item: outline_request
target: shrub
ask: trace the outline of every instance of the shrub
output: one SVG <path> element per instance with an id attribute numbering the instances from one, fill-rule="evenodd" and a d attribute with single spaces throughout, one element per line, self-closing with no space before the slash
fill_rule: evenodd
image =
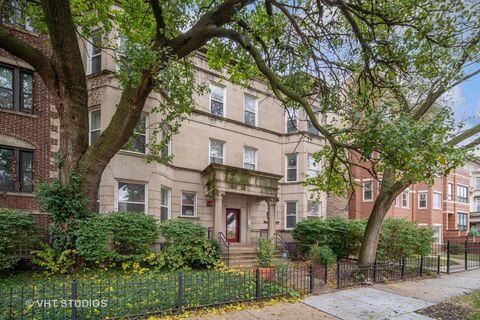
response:
<path id="1" fill-rule="evenodd" d="M 377 259 L 382 260 L 391 260 L 400 259 L 404 257 L 409 257 L 415 255 L 422 255 L 424 256 L 429 254 L 434 240 L 434 231 L 429 227 L 418 226 L 415 222 L 411 222 L 405 219 L 386 219 L 383 224 L 381 230 L 377 252 Z"/>
<path id="2" fill-rule="evenodd" d="M 320 245 L 316 242 L 311 248 L 309 252 L 309 258 L 312 263 L 330 266 L 334 264 L 337 260 L 336 256 L 330 247 L 326 245 Z"/>
<path id="3" fill-rule="evenodd" d="M 201 225 L 193 223 L 192 222 L 179 219 L 170 219 L 163 222 L 159 225 L 160 234 L 169 242 L 174 243 L 181 243 L 200 240 L 204 240 L 206 232 L 205 228 Z"/>
<path id="4" fill-rule="evenodd" d="M 256 257 L 258 262 L 258 266 L 260 267 L 267 268 L 272 266 L 273 255 L 274 253 L 274 248 L 271 240 L 269 239 L 260 238 L 258 243 L 258 247 L 256 249 Z"/>
<path id="5" fill-rule="evenodd" d="M 39 242 L 39 239 L 37 235 L 35 222 L 32 216 L 27 213 L 19 211 L 7 209 L 0 209 L 0 271 L 7 270 L 15 266 L 20 259 L 19 257 L 15 255 L 15 252 L 20 246 L 29 248 Z"/>
<path id="6" fill-rule="evenodd" d="M 152 216 L 131 212 L 123 213 L 112 213 L 104 215 L 100 215 L 84 220 L 80 220 L 77 232 L 76 246 L 79 254 L 87 261 L 106 262 L 116 261 L 139 260 L 144 256 L 151 252 L 150 244 L 158 238 L 158 233 L 156 221 Z"/>
<path id="7" fill-rule="evenodd" d="M 321 245 L 327 245 L 338 258 L 348 258 L 349 256 L 358 254 L 365 226 L 365 220 L 349 220 L 338 217 L 324 219 L 308 219 L 298 222 L 293 232 L 293 238 L 299 242 L 299 249 L 302 253 L 307 254 L 314 243 Z"/>
<path id="8" fill-rule="evenodd" d="M 478 237 L 480 236 L 480 232 L 475 228 L 471 228 L 473 229 L 470 229 L 467 235 L 470 237 Z"/>
<path id="9" fill-rule="evenodd" d="M 41 250 L 37 250 L 32 252 L 34 255 L 33 263 L 44 269 L 47 275 L 61 274 L 65 274 L 71 271 L 76 263 L 76 250 L 66 250 L 60 253 L 61 254 L 56 254 L 55 250 L 51 247 L 45 244 Z"/>
<path id="10" fill-rule="evenodd" d="M 463 254 L 465 250 L 465 248 L 463 244 L 459 243 L 450 243 L 450 254 Z"/>

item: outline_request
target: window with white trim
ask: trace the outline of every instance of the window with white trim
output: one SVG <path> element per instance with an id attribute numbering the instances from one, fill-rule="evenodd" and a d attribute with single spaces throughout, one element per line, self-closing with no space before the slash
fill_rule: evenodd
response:
<path id="1" fill-rule="evenodd" d="M 441 243 L 441 232 L 442 226 L 440 225 L 433 225 L 434 237 L 434 243 L 438 244 Z"/>
<path id="2" fill-rule="evenodd" d="M 309 199 L 307 206 L 307 218 L 319 218 L 321 215 L 321 202 L 310 200 Z"/>
<path id="3" fill-rule="evenodd" d="M 89 143 L 90 145 L 94 143 L 97 140 L 101 133 L 101 109 L 97 108 L 99 109 L 94 109 L 89 111 Z"/>
<path id="4" fill-rule="evenodd" d="M 447 200 L 452 201 L 453 199 L 453 183 L 448 183 L 447 186 Z"/>
<path id="5" fill-rule="evenodd" d="M 480 196 L 479 198 L 478 196 L 474 198 L 474 202 L 475 212 L 480 212 Z"/>
<path id="6" fill-rule="evenodd" d="M 457 201 L 460 202 L 464 203 L 468 203 L 468 189 L 466 186 L 458 185 L 457 186 Z"/>
<path id="7" fill-rule="evenodd" d="M 167 141 L 163 141 L 168 134 L 169 133 L 169 129 L 166 127 L 162 127 L 162 143 L 164 143 L 161 148 L 161 157 L 164 158 L 165 158 L 171 155 L 171 138 Z"/>
<path id="8" fill-rule="evenodd" d="M 475 189 L 480 190 L 480 177 L 476 177 L 475 180 Z"/>
<path id="9" fill-rule="evenodd" d="M 146 184 L 131 183 L 123 182 L 118 182 L 118 212 L 146 212 Z"/>
<path id="10" fill-rule="evenodd" d="M 298 173 L 297 166 L 297 155 L 298 154 L 295 153 L 291 154 L 287 154 L 286 157 L 286 181 L 289 182 L 297 181 L 297 171 Z"/>
<path id="11" fill-rule="evenodd" d="M 209 145 L 209 162 L 212 163 L 224 164 L 225 143 L 225 142 L 217 140 L 211 139 L 210 138 Z"/>
<path id="12" fill-rule="evenodd" d="M 407 189 L 402 192 L 402 196 L 401 203 L 402 208 L 408 208 L 409 204 L 409 190 Z"/>
<path id="13" fill-rule="evenodd" d="M 129 140 L 121 149 L 125 150 L 145 154 L 146 154 L 147 150 L 147 116 L 142 115 L 139 120 L 136 126 L 132 135 Z"/>
<path id="14" fill-rule="evenodd" d="M 318 130 L 314 127 L 313 123 L 310 119 L 308 115 L 307 116 L 307 129 L 309 133 L 316 134 L 318 135 L 319 134 Z M 318 123 L 321 123 L 321 113 L 319 112 L 315 112 L 315 118 L 316 118 Z"/>
<path id="15" fill-rule="evenodd" d="M 298 131 L 298 110 L 296 109 L 291 108 L 287 108 L 285 112 L 286 130 L 287 133 L 293 133 Z"/>
<path id="16" fill-rule="evenodd" d="M 211 83 L 210 86 L 210 113 L 215 115 L 224 117 L 225 115 L 225 87 L 221 86 Z"/>
<path id="17" fill-rule="evenodd" d="M 296 201 L 286 201 L 285 204 L 285 228 L 288 229 L 293 229 L 295 226 L 297 222 L 297 206 L 298 202 Z"/>
<path id="18" fill-rule="evenodd" d="M 254 148 L 248 147 L 244 147 L 244 168 L 252 170 L 256 170 L 256 166 L 257 150 Z"/>
<path id="19" fill-rule="evenodd" d="M 427 207 L 427 192 L 418 192 L 418 208 L 421 209 L 426 209 Z"/>
<path id="20" fill-rule="evenodd" d="M 373 199 L 373 181 L 363 181 L 363 189 L 362 187 L 363 201 L 365 202 L 372 201 Z"/>
<path id="21" fill-rule="evenodd" d="M 102 36 L 101 29 L 96 31 L 92 32 L 89 43 L 89 69 L 87 73 L 92 74 L 100 72 L 102 67 Z"/>
<path id="22" fill-rule="evenodd" d="M 315 177 L 318 175 L 319 171 L 319 164 L 320 163 L 316 162 L 314 155 L 309 153 L 307 156 L 307 157 L 308 177 L 311 178 Z"/>
<path id="23" fill-rule="evenodd" d="M 434 209 L 441 210 L 442 208 L 442 194 L 438 192 L 433 192 L 432 197 L 432 208 Z"/>
<path id="24" fill-rule="evenodd" d="M 181 216 L 189 217 L 193 217 L 196 216 L 196 193 L 190 192 L 182 192 L 181 211 Z"/>
<path id="25" fill-rule="evenodd" d="M 161 199 L 160 208 L 160 221 L 164 221 L 168 219 L 169 219 L 171 210 L 170 208 L 171 200 L 171 190 L 167 188 L 162 187 L 160 195 Z"/>
<path id="26" fill-rule="evenodd" d="M 256 126 L 257 124 L 257 98 L 247 94 L 245 94 L 244 99 L 244 122 L 249 125 Z"/>

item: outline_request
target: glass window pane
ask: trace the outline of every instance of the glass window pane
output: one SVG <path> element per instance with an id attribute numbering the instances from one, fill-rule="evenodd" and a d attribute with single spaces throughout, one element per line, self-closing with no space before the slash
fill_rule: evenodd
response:
<path id="1" fill-rule="evenodd" d="M 182 204 L 185 205 L 194 205 L 195 201 L 195 194 L 193 193 L 182 193 Z"/>
<path id="2" fill-rule="evenodd" d="M 101 134 L 101 131 L 99 130 L 95 130 L 97 131 L 92 131 L 90 135 L 91 135 L 91 143 L 93 144 L 98 138 Z"/>
<path id="3" fill-rule="evenodd" d="M 224 95 L 224 89 L 223 87 L 212 84 L 210 86 L 210 90 L 211 98 L 218 101 L 223 103 Z"/>
<path id="4" fill-rule="evenodd" d="M 33 192 L 33 152 L 21 151 L 19 152 L 20 160 L 20 192 Z"/>
<path id="5" fill-rule="evenodd" d="M 14 154 L 12 149 L 0 148 L 0 190 L 14 191 L 13 170 L 13 158 Z"/>
<path id="6" fill-rule="evenodd" d="M 246 124 L 255 126 L 255 113 L 249 112 L 250 111 L 245 111 L 244 120 Z"/>
<path id="7" fill-rule="evenodd" d="M 95 110 L 90 112 L 90 120 L 91 120 L 90 124 L 90 128 L 91 130 L 100 129 L 101 127 L 101 110 Z"/>
<path id="8" fill-rule="evenodd" d="M 7 109 L 13 109 L 13 90 L 8 89 L 0 88 L 0 108 Z"/>
<path id="9" fill-rule="evenodd" d="M 286 206 L 287 215 L 296 214 L 296 202 L 288 202 L 287 201 Z"/>
<path id="10" fill-rule="evenodd" d="M 92 57 L 91 62 L 91 73 L 97 73 L 101 71 L 101 55 L 97 55 L 97 56 Z"/>
<path id="11" fill-rule="evenodd" d="M 161 189 L 161 205 L 164 206 L 168 206 L 169 204 L 168 198 L 169 190 L 165 189 Z"/>
<path id="12" fill-rule="evenodd" d="M 32 94 L 33 92 L 33 77 L 31 73 L 23 72 L 21 73 L 22 81 L 22 92 L 28 94 Z"/>
<path id="13" fill-rule="evenodd" d="M 182 215 L 185 216 L 194 216 L 194 206 L 187 205 L 183 205 L 182 208 Z"/>
<path id="14" fill-rule="evenodd" d="M 13 89 L 13 69 L 0 66 L 0 87 L 7 89 Z"/>
<path id="15" fill-rule="evenodd" d="M 296 224 L 296 216 L 287 216 L 286 219 L 286 227 L 289 228 L 294 228 Z"/>
<path id="16" fill-rule="evenodd" d="M 287 172 L 287 181 L 296 181 L 297 177 L 297 170 L 295 169 L 288 169 Z"/>
<path id="17" fill-rule="evenodd" d="M 248 95 L 245 95 L 245 110 L 250 111 L 250 112 L 255 113 L 256 105 L 256 98 L 253 97 Z"/>
<path id="18" fill-rule="evenodd" d="M 121 212 L 139 212 L 144 213 L 145 211 L 145 205 L 143 204 L 129 203 L 125 203 L 119 202 L 118 207 L 118 211 Z"/>
<path id="19" fill-rule="evenodd" d="M 215 115 L 222 116 L 223 116 L 223 104 L 224 103 L 220 102 L 214 100 L 211 100 L 211 113 Z"/>
<path id="20" fill-rule="evenodd" d="M 296 154 L 291 154 L 287 155 L 287 167 L 290 168 L 296 168 L 297 164 L 297 158 Z"/>
<path id="21" fill-rule="evenodd" d="M 102 34 L 99 32 L 94 32 L 96 33 L 92 34 L 91 40 L 92 44 L 92 56 L 98 55 L 101 54 L 102 40 Z"/>
<path id="22" fill-rule="evenodd" d="M 168 220 L 168 208 L 166 207 L 161 207 L 160 218 L 161 222 L 162 221 Z"/>
<path id="23" fill-rule="evenodd" d="M 123 201 L 134 202 L 144 202 L 145 200 L 145 185 L 143 184 L 139 184 L 125 183 L 119 182 L 118 185 L 119 190 L 118 194 L 119 202 L 125 202 Z"/>
<path id="24" fill-rule="evenodd" d="M 245 155 L 245 162 L 247 163 L 254 164 L 256 159 L 255 158 L 256 150 L 251 148 L 246 148 L 244 149 Z"/>
<path id="25" fill-rule="evenodd" d="M 318 216 L 319 214 L 320 203 L 313 201 L 308 201 L 308 215 Z"/>

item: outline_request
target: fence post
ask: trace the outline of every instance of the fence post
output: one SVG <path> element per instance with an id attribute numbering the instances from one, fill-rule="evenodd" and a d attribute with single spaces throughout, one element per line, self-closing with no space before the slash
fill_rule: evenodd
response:
<path id="1" fill-rule="evenodd" d="M 313 293 L 314 287 L 314 270 L 313 263 L 310 263 L 309 270 L 309 274 L 310 276 L 309 281 L 310 279 L 309 286 L 310 293 Z"/>
<path id="2" fill-rule="evenodd" d="M 401 261 L 401 279 L 404 280 L 405 276 L 405 257 L 403 257 Z"/>
<path id="3" fill-rule="evenodd" d="M 260 300 L 261 296 L 260 279 L 260 271 L 259 267 L 256 267 L 256 299 L 259 300 Z"/>
<path id="4" fill-rule="evenodd" d="M 340 267 L 340 263 L 341 262 L 337 261 L 337 269 L 336 267 L 337 275 L 337 289 L 340 289 L 341 287 L 341 276 Z"/>
<path id="5" fill-rule="evenodd" d="M 373 282 L 376 283 L 377 269 L 377 262 L 375 259 L 373 266 Z"/>
<path id="6" fill-rule="evenodd" d="M 181 314 L 183 311 L 183 276 L 181 272 L 179 272 L 178 275 L 178 299 L 177 310 L 178 314 Z"/>
<path id="7" fill-rule="evenodd" d="M 326 263 L 324 266 L 324 281 L 325 285 L 327 284 L 328 280 L 328 266 Z"/>
<path id="8" fill-rule="evenodd" d="M 450 241 L 447 241 L 447 273 L 450 273 Z"/>
<path id="9" fill-rule="evenodd" d="M 439 254 L 437 257 L 437 274 L 440 274 L 441 258 Z"/>
<path id="10" fill-rule="evenodd" d="M 77 309 L 76 305 L 77 295 L 77 283 L 76 279 L 74 279 L 71 284 L 71 297 L 72 301 L 71 318 L 73 320 L 77 320 Z"/>
<path id="11" fill-rule="evenodd" d="M 468 243 L 467 239 L 464 243 L 464 260 L 465 270 L 468 270 L 468 254 L 467 247 Z"/>
<path id="12" fill-rule="evenodd" d="M 424 258 L 422 255 L 420 258 L 420 277 L 424 276 L 423 275 L 424 259 Z"/>

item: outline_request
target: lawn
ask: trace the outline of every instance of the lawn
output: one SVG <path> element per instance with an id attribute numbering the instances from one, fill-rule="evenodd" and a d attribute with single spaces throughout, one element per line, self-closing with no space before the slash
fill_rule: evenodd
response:
<path id="1" fill-rule="evenodd" d="M 457 319 L 480 320 L 480 290 L 476 290 L 471 293 L 461 296 L 454 297 L 446 301 L 440 303 L 417 311 L 417 313 L 436 319 Z"/>
<path id="2" fill-rule="evenodd" d="M 190 309 L 202 306 L 208 306 L 241 301 L 253 300 L 257 298 L 255 273 L 250 270 L 244 272 L 221 270 L 212 270 L 208 271 L 193 271 L 183 272 L 179 282 L 179 272 L 165 273 L 150 272 L 139 276 L 129 276 L 119 272 L 92 272 L 77 275 L 77 303 L 83 304 L 78 309 L 78 319 L 92 319 L 149 314 L 165 314 L 177 311 L 180 298 L 184 309 Z M 30 319 L 44 319 L 60 318 L 71 319 L 72 281 L 72 276 L 45 277 L 29 274 L 21 274 L 13 277 L 5 277 L 0 280 L 0 319 L 18 319 L 23 317 Z M 291 274 L 287 270 L 277 269 L 274 281 L 259 280 L 259 294 L 261 299 L 286 295 L 299 295 L 298 291 L 292 288 Z"/>

